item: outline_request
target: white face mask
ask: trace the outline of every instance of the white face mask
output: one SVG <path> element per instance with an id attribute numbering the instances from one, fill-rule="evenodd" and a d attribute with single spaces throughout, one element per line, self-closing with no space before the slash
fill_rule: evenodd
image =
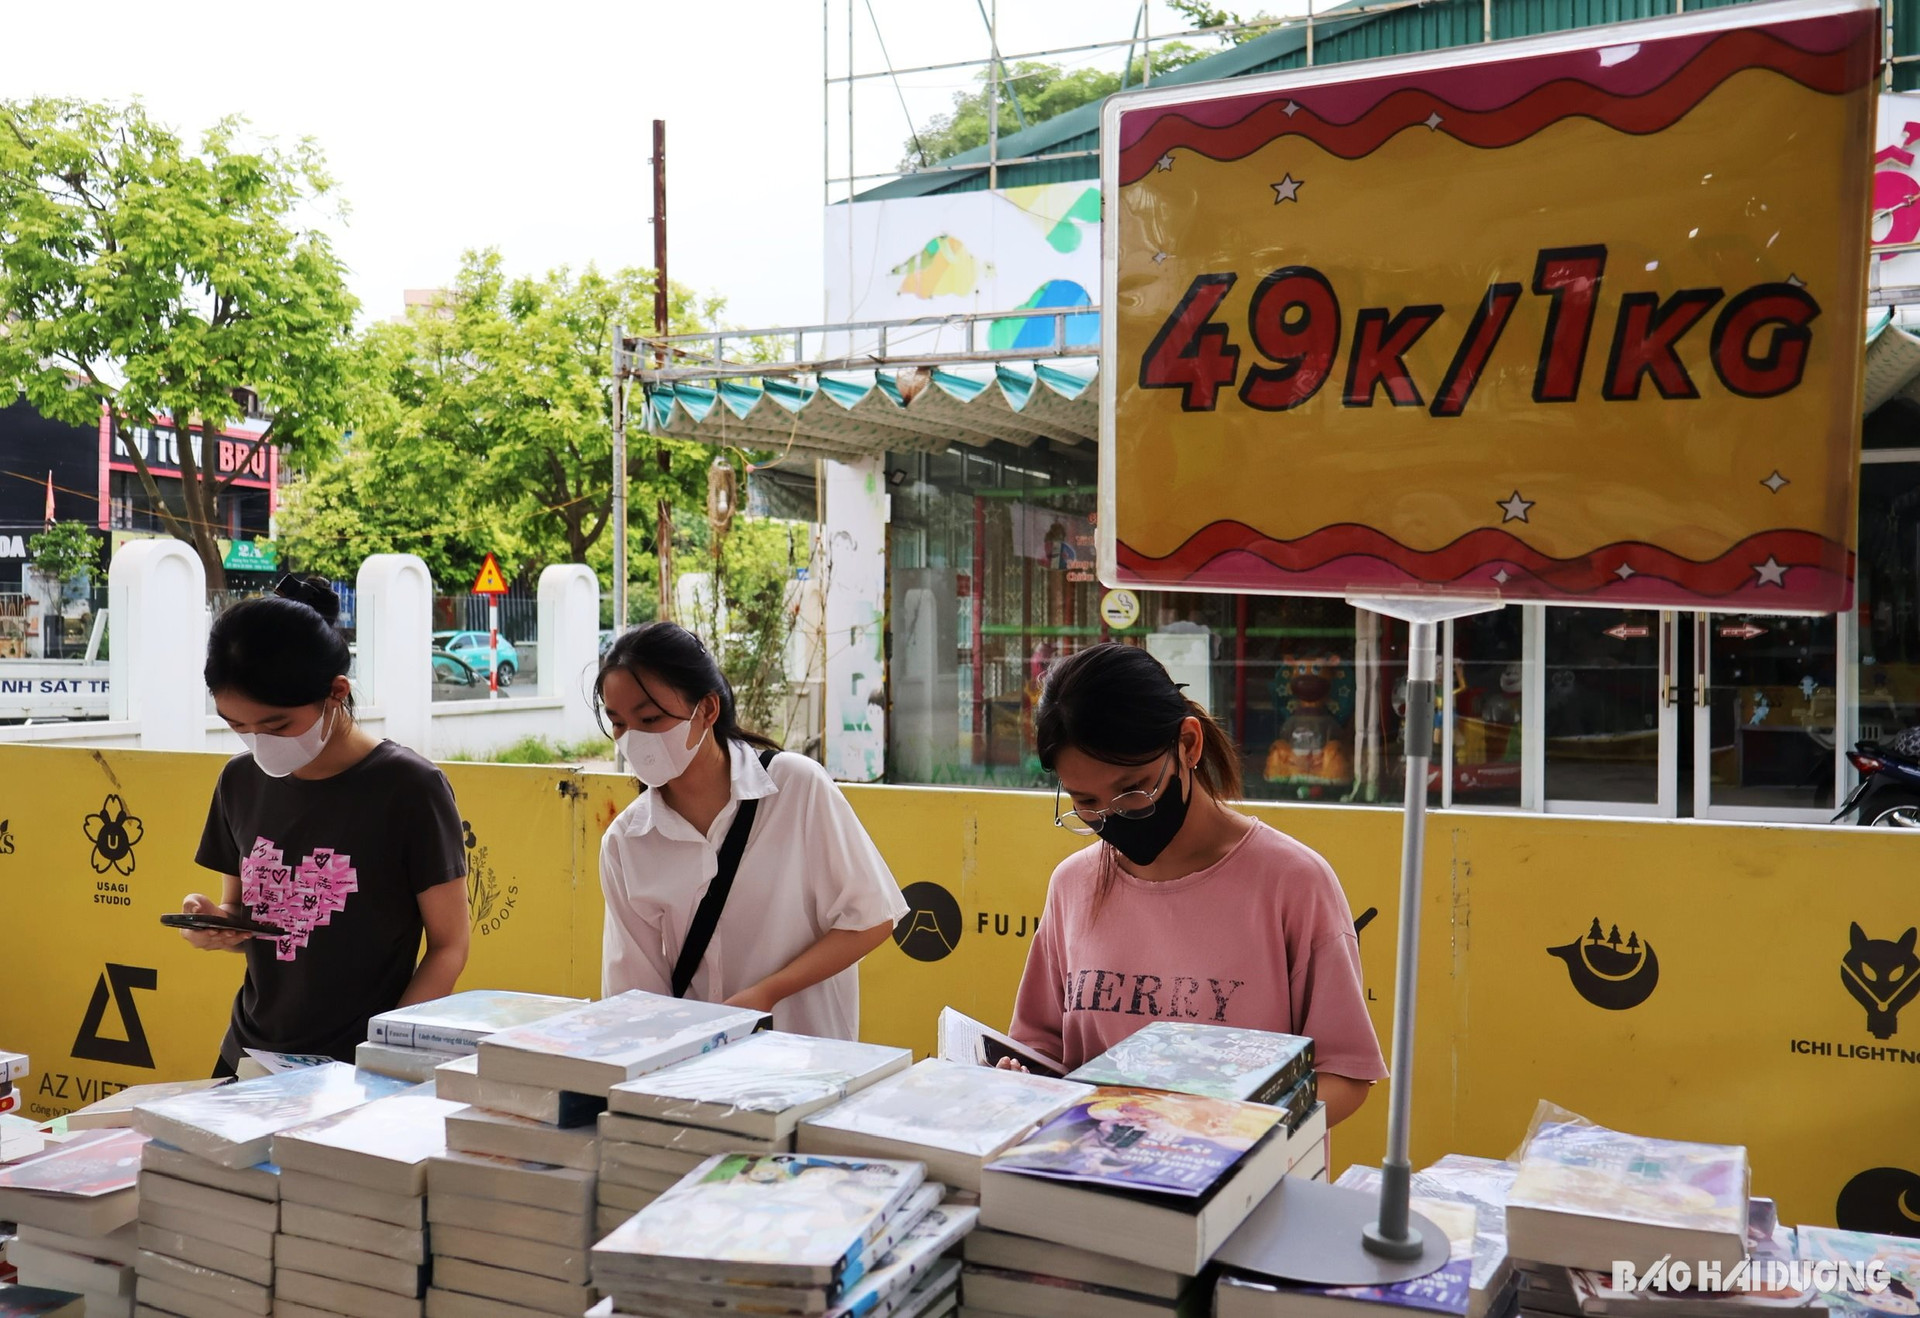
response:
<path id="1" fill-rule="evenodd" d="M 688 724 L 683 722 L 664 733 L 630 730 L 622 734 L 618 743 L 632 773 L 649 788 L 658 788 L 680 776 L 707 740 L 706 729 L 691 747 L 686 744 Z"/>
<path id="2" fill-rule="evenodd" d="M 262 772 L 272 778 L 284 778 L 307 766 L 319 756 L 330 737 L 336 707 L 329 705 L 325 714 L 303 733 L 291 736 L 271 734 L 244 733 L 238 734 Z"/>

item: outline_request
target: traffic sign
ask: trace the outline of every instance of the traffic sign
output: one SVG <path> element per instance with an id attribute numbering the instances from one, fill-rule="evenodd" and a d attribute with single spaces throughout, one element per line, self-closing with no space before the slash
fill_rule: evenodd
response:
<path id="1" fill-rule="evenodd" d="M 472 591 L 475 595 L 502 596 L 509 593 L 509 586 L 495 555 L 489 551 L 473 584 Z"/>

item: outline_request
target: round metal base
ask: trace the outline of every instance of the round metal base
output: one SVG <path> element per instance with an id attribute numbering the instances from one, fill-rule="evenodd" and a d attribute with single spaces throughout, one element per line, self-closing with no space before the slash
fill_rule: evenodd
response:
<path id="1" fill-rule="evenodd" d="M 1283 1181 L 1218 1252 L 1216 1260 L 1233 1269 L 1259 1276 L 1323 1286 L 1388 1285 L 1432 1273 L 1449 1261 L 1450 1242 L 1443 1231 L 1417 1212 L 1409 1215 L 1409 1234 L 1417 1233 L 1418 1254 L 1404 1258 L 1385 1257 L 1372 1251 L 1368 1235 L 1377 1229 L 1378 1195 L 1290 1177 Z"/>
<path id="2" fill-rule="evenodd" d="M 1382 1258 L 1397 1260 L 1411 1260 L 1420 1258 L 1423 1252 L 1423 1236 L 1409 1224 L 1409 1233 L 1405 1238 L 1394 1239 L 1382 1234 L 1377 1221 L 1363 1228 L 1363 1247 L 1370 1253 Z"/>

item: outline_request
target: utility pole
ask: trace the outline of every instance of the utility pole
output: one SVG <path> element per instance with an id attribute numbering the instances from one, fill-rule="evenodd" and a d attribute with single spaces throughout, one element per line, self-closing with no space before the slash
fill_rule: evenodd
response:
<path id="1" fill-rule="evenodd" d="M 669 289 L 667 255 L 666 144 L 664 120 L 654 120 L 653 127 L 654 262 L 656 277 L 654 307 L 656 337 L 663 338 L 669 333 Z M 667 483 L 671 473 L 671 460 L 665 438 L 656 436 L 656 462 L 662 485 L 657 504 L 658 618 L 669 621 L 673 615 L 673 534 L 672 509 Z M 662 367 L 669 365 L 667 350 L 663 347 L 659 351 L 657 364 Z"/>
<path id="2" fill-rule="evenodd" d="M 611 341 L 612 389 L 612 486 L 611 515 L 613 535 L 613 631 L 617 636 L 628 624 L 628 549 L 627 545 L 628 491 L 626 420 L 626 385 L 631 347 L 624 324 L 612 325 Z"/>

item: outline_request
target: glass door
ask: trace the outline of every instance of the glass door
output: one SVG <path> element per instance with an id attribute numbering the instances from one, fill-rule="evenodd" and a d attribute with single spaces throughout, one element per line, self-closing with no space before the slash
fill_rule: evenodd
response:
<path id="1" fill-rule="evenodd" d="M 1526 742 L 1529 805 L 1537 800 L 1548 812 L 1673 817 L 1678 809 L 1678 625 L 1675 614 L 1648 609 L 1570 608 L 1534 606 L 1528 608 L 1526 725 L 1542 732 Z"/>
<path id="2" fill-rule="evenodd" d="M 1694 805 L 1699 817 L 1769 822 L 1825 822 L 1835 810 L 1842 750 L 1842 712 L 1847 708 L 1851 685 L 1850 636 L 1837 617 L 1788 617 L 1775 615 L 1715 613 L 1691 615 L 1694 634 Z"/>

